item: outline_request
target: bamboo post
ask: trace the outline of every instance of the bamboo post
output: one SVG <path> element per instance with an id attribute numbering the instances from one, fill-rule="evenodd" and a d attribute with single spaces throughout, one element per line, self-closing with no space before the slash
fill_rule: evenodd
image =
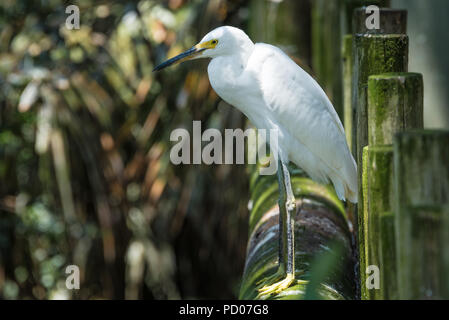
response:
<path id="1" fill-rule="evenodd" d="M 414 131 L 399 134 L 395 139 L 394 149 L 395 197 L 398 283 L 400 299 L 449 299 L 449 277 L 447 273 L 449 269 L 449 151 L 449 131 Z"/>
<path id="2" fill-rule="evenodd" d="M 369 242 L 367 238 L 368 236 L 367 223 L 365 223 L 368 219 L 368 199 L 367 195 L 368 191 L 368 174 L 362 175 L 361 190 L 362 191 L 359 195 L 359 200 L 357 208 L 358 210 L 358 223 L 357 227 L 358 245 L 358 249 L 360 276 L 360 295 L 362 300 L 369 300 L 369 293 L 366 284 L 367 277 L 366 270 L 369 265 L 368 260 L 369 254 L 367 245 Z M 364 172 L 368 172 L 368 161 L 369 147 L 367 146 L 363 149 L 362 164 L 359 164 L 358 169 Z"/>
<path id="3" fill-rule="evenodd" d="M 397 10 L 385 8 L 389 5 L 389 1 L 374 1 L 346 0 L 343 10 L 343 15 L 347 34 L 343 38 L 342 52 L 343 62 L 343 107 L 345 131 L 348 144 L 355 157 L 357 157 L 357 139 L 356 130 L 357 126 L 356 111 L 356 105 L 353 101 L 354 88 L 353 75 L 353 67 L 355 63 L 353 51 L 354 38 L 354 34 L 362 34 L 368 32 L 372 34 L 397 33 L 402 34 L 406 34 L 407 16 L 407 12 L 403 10 Z M 366 7 L 358 8 L 363 5 L 376 5 L 380 7 L 380 29 L 376 30 L 367 30 L 366 25 L 367 14 Z M 354 211 L 358 210 L 349 204 L 348 209 L 348 213 L 355 228 L 358 228 L 357 215 Z"/>
<path id="4" fill-rule="evenodd" d="M 387 72 L 402 72 L 407 70 L 408 64 L 408 37 L 405 35 L 368 35 L 358 34 L 354 36 L 354 45 L 353 49 L 354 55 L 353 92 L 353 102 L 356 113 L 356 124 L 354 128 L 356 132 L 357 150 L 356 157 L 359 168 L 359 188 L 358 219 L 360 266 L 360 272 L 362 283 L 362 296 L 365 285 L 363 281 L 365 272 L 362 255 L 365 244 L 364 239 L 363 222 L 364 204 L 362 184 L 362 176 L 363 170 L 362 165 L 362 149 L 368 145 L 368 128 L 367 95 L 368 79 L 370 75 L 380 74 Z"/>
<path id="5" fill-rule="evenodd" d="M 379 29 L 367 29 L 366 22 L 368 16 L 366 12 L 366 7 L 364 7 L 355 9 L 353 16 L 353 22 L 352 22 L 354 34 L 407 34 L 407 10 L 385 8 L 380 8 L 379 15 Z"/>
<path id="6" fill-rule="evenodd" d="M 369 77 L 368 84 L 368 140 L 370 146 L 392 145 L 395 133 L 409 129 L 423 129 L 423 78 L 421 74 L 413 73 L 386 73 L 388 74 L 376 75 Z"/>
<path id="7" fill-rule="evenodd" d="M 388 282 L 392 279 L 395 279 L 395 270 L 394 265 L 391 260 L 384 261 L 383 258 L 386 258 L 391 251 L 386 251 L 385 257 L 382 254 L 382 248 L 394 245 L 391 241 L 394 237 L 394 233 L 388 233 L 392 227 L 387 224 L 386 228 L 383 228 L 392 212 L 392 197 L 393 183 L 392 179 L 393 171 L 393 152 L 391 146 L 368 146 L 368 152 L 364 153 L 364 161 L 367 161 L 366 170 L 363 175 L 364 179 L 364 190 L 365 212 L 364 216 L 365 246 L 365 266 L 376 266 L 379 268 L 380 282 L 380 287 L 368 289 L 365 285 L 366 298 L 371 300 L 376 299 L 387 299 L 386 295 L 393 296 L 396 289 L 395 282 Z"/>
<path id="8" fill-rule="evenodd" d="M 358 8 L 353 5 L 357 3 L 368 5 L 369 2 L 360 3 L 364 1 L 352 1 L 348 0 L 346 3 L 346 8 L 345 12 L 347 23 L 350 27 L 348 32 L 343 39 L 343 58 L 344 108 L 344 122 L 348 142 L 354 155 L 357 153 L 356 136 L 357 138 L 355 119 L 356 113 L 355 109 L 356 105 L 352 100 L 354 89 L 354 84 L 352 80 L 353 74 L 353 66 L 355 62 L 353 51 L 353 40 L 354 34 L 406 34 L 407 28 L 407 11 L 404 10 L 392 9 L 381 7 L 379 12 L 380 16 L 380 29 L 368 30 L 366 26 L 366 20 L 368 16 L 366 12 L 366 7 Z M 369 3 L 380 6 L 387 6 L 389 1 L 380 1 L 377 3 Z"/>
<path id="9" fill-rule="evenodd" d="M 396 133 L 412 128 L 418 129 L 423 127 L 423 80 L 422 75 L 414 73 L 392 73 L 368 77 L 368 120 L 369 152 L 365 152 L 363 161 L 367 163 L 363 173 L 364 207 L 363 227 L 365 243 L 365 265 L 375 265 L 379 267 L 381 280 L 380 290 L 369 290 L 365 293 L 364 298 L 373 299 L 392 299 L 397 298 L 396 274 L 395 269 L 393 198 L 392 178 L 393 174 L 393 152 L 390 146 L 393 142 L 393 138 Z"/>
<path id="10" fill-rule="evenodd" d="M 408 37 L 404 34 L 381 34 L 380 30 L 389 31 L 406 31 L 406 20 L 407 14 L 400 10 L 392 10 L 382 9 L 380 13 L 382 23 L 379 30 L 372 30 L 378 34 L 355 33 L 353 41 L 353 57 L 354 61 L 353 86 L 353 107 L 356 113 L 356 126 L 353 126 L 353 132 L 356 136 L 357 146 L 357 159 L 361 164 L 361 157 L 363 148 L 368 144 L 367 137 L 367 84 L 369 76 L 379 74 L 390 72 L 408 72 Z M 364 31 L 361 26 L 361 21 L 365 21 L 367 16 L 363 9 L 354 11 L 354 27 L 359 29 L 354 31 Z M 391 21 L 385 20 L 388 18 L 394 19 Z M 399 23 L 402 27 L 397 27 L 399 18 Z"/>
<path id="11" fill-rule="evenodd" d="M 332 253 L 331 244 L 338 243 L 342 249 L 339 251 L 337 261 L 325 267 L 328 269 L 327 275 L 318 285 L 316 292 L 316 299 L 355 299 L 354 266 L 351 239 L 346 216 L 343 205 L 337 198 L 331 187 L 318 184 L 303 176 L 300 170 L 291 170 L 292 176 L 292 185 L 297 201 L 297 209 L 295 229 L 296 271 L 297 278 L 308 280 L 314 277 L 315 269 L 310 267 L 322 253 Z M 279 197 L 277 180 L 275 176 L 260 176 L 256 166 L 251 166 L 252 173 L 250 183 L 251 200 L 252 206 L 250 215 L 248 247 L 244 273 L 240 291 L 240 299 L 255 299 L 258 294 L 257 288 L 272 284 L 267 282 L 267 278 L 277 270 L 278 261 L 279 212 L 277 202 Z M 308 285 L 302 284 L 296 284 L 270 299 L 305 299 Z"/>
<path id="12" fill-rule="evenodd" d="M 343 22 L 343 34 L 350 34 L 359 33 L 361 32 L 356 32 L 353 28 L 353 17 L 354 11 L 358 8 L 367 6 L 371 5 L 375 5 L 381 8 L 385 8 L 390 7 L 390 0 L 344 0 L 344 5 L 343 5 L 341 14 Z"/>
<path id="13" fill-rule="evenodd" d="M 358 163 L 361 163 L 361 157 L 363 148 L 368 145 L 368 134 L 367 125 L 368 121 L 367 114 L 367 94 L 368 80 L 369 76 L 379 74 L 390 72 L 406 72 L 408 69 L 408 37 L 405 35 L 379 35 L 357 34 L 354 38 L 354 55 L 355 63 L 354 67 L 353 94 L 357 120 L 356 127 L 357 155 Z"/>

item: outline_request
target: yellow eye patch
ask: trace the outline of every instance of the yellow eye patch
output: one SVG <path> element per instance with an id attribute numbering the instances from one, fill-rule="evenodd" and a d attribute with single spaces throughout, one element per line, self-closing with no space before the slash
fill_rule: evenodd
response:
<path id="1" fill-rule="evenodd" d="M 214 40 L 207 41 L 199 44 L 195 46 L 198 49 L 211 49 L 215 48 L 218 43 L 218 40 L 216 39 L 212 39 Z"/>

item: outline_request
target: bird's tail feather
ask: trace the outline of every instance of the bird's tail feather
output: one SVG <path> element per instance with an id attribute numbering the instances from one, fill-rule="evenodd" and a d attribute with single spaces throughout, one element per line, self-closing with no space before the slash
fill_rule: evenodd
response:
<path id="1" fill-rule="evenodd" d="M 357 187 L 355 191 L 353 191 L 348 187 L 346 188 L 345 189 L 346 193 L 346 197 L 348 201 L 355 204 L 358 203 L 358 192 Z"/>
<path id="2" fill-rule="evenodd" d="M 358 201 L 358 191 L 356 183 L 355 185 L 354 183 L 352 187 L 347 183 L 340 177 L 337 175 L 330 175 L 330 178 L 334 186 L 337 195 L 340 200 L 345 201 L 347 200 L 353 203 L 357 203 Z"/>

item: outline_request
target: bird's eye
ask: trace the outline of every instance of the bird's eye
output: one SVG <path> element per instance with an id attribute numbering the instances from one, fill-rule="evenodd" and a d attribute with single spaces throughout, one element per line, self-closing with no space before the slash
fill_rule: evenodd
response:
<path id="1" fill-rule="evenodd" d="M 216 45 L 218 42 L 218 40 L 212 40 L 212 44 Z"/>

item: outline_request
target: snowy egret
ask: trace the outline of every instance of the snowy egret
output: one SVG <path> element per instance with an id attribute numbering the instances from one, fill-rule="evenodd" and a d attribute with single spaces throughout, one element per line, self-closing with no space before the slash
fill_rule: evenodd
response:
<path id="1" fill-rule="evenodd" d="M 259 296 L 265 296 L 280 292 L 300 280 L 295 280 L 294 251 L 294 219 L 296 203 L 291 185 L 290 176 L 287 166 L 290 160 L 301 168 L 314 180 L 321 183 L 332 182 L 339 198 L 357 203 L 357 166 L 347 144 L 343 126 L 329 99 L 315 80 L 295 63 L 280 49 L 271 45 L 260 43 L 254 44 L 241 29 L 224 25 L 210 32 L 195 46 L 183 53 L 157 66 L 154 71 L 160 70 L 168 66 L 187 60 L 202 58 L 212 58 L 208 66 L 208 75 L 212 87 L 221 98 L 244 113 L 258 129 L 278 130 L 278 146 L 270 146 L 272 152 L 277 154 L 279 186 L 280 231 L 279 265 L 278 270 L 271 279 L 274 284 L 259 289 Z"/>

